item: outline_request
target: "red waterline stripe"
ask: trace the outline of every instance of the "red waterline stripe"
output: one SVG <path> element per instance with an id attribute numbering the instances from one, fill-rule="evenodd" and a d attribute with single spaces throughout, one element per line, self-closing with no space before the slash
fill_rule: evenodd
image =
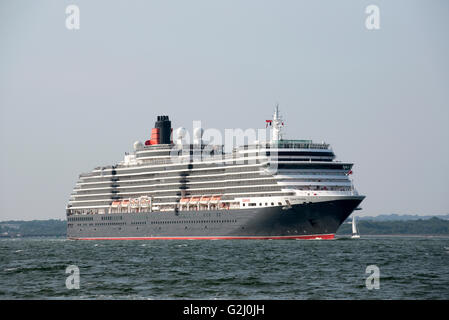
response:
<path id="1" fill-rule="evenodd" d="M 298 239 L 305 240 L 320 239 L 327 240 L 334 239 L 335 234 L 325 234 L 321 235 L 294 236 L 210 236 L 172 237 L 114 237 L 82 238 L 68 238 L 74 240 L 231 240 L 235 239 L 250 240 L 271 239 L 275 240 L 288 239 Z"/>

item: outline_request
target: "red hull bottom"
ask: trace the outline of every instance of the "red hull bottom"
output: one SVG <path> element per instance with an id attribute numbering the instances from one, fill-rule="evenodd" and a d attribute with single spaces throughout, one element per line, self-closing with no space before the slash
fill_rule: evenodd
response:
<path id="1" fill-rule="evenodd" d="M 239 240 L 285 240 L 289 239 L 306 240 L 329 240 L 334 239 L 335 235 L 333 234 L 323 234 L 319 235 L 292 236 L 202 236 L 168 237 L 113 237 L 73 238 L 68 239 L 75 240 Z"/>

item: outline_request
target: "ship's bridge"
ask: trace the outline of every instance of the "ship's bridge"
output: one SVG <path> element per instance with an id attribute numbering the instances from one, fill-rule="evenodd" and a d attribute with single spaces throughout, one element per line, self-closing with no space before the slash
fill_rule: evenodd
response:
<path id="1" fill-rule="evenodd" d="M 324 143 L 326 142 L 319 143 L 315 143 L 311 140 L 287 140 L 281 139 L 283 140 L 272 141 L 259 143 L 257 144 L 261 147 L 267 148 L 292 149 L 331 149 L 329 144 Z"/>

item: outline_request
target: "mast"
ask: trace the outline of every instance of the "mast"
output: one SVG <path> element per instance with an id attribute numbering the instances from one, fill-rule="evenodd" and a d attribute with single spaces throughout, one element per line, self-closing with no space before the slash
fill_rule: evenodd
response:
<path id="1" fill-rule="evenodd" d="M 282 130 L 283 122 L 279 112 L 279 105 L 277 104 L 275 108 L 275 111 L 273 116 L 272 125 L 272 142 L 277 142 L 281 140 L 282 140 Z"/>

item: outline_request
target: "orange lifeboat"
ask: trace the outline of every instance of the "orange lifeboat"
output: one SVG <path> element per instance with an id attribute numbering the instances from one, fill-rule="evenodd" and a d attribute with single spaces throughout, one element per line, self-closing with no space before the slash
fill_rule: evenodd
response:
<path id="1" fill-rule="evenodd" d="M 190 198 L 181 198 L 180 203 L 185 204 L 187 204 L 189 202 Z"/>
<path id="2" fill-rule="evenodd" d="M 139 199 L 131 199 L 130 202 L 131 207 L 135 208 L 139 206 Z"/>
<path id="3" fill-rule="evenodd" d="M 113 207 L 117 207 L 122 203 L 119 201 L 113 201 L 111 206 Z"/>
<path id="4" fill-rule="evenodd" d="M 140 203 L 141 207 L 148 207 L 149 205 L 149 199 L 146 197 L 141 197 L 140 199 Z"/>
<path id="5" fill-rule="evenodd" d="M 192 197 L 190 200 L 189 204 L 197 204 L 198 202 L 199 200 L 200 202 L 200 197 Z"/>
<path id="6" fill-rule="evenodd" d="M 123 207 L 127 207 L 129 205 L 130 201 L 128 200 L 124 200 L 121 202 L 121 206 Z"/>
<path id="7" fill-rule="evenodd" d="M 200 203 L 207 204 L 211 199 L 211 197 L 207 196 L 203 196 L 202 198 L 201 196 Z"/>

